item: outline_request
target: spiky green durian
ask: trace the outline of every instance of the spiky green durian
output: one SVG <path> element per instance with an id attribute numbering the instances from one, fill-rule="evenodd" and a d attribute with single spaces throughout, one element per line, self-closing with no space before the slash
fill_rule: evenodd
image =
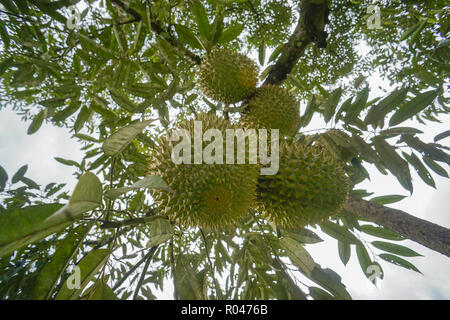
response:
<path id="1" fill-rule="evenodd" d="M 226 164 L 226 137 L 225 130 L 236 127 L 229 121 L 210 114 L 201 114 L 194 119 L 202 122 L 203 133 L 209 129 L 217 129 L 221 132 L 223 139 L 223 164 L 207 164 L 203 161 L 199 164 L 194 164 L 194 120 L 186 120 L 179 125 L 177 129 L 186 129 L 190 134 L 187 140 L 191 146 L 191 164 L 175 164 L 171 157 L 173 148 L 180 142 L 172 142 L 168 139 L 175 130 L 171 130 L 168 136 L 161 138 L 158 145 L 152 153 L 149 163 L 149 173 L 161 176 L 173 192 L 154 189 L 150 192 L 163 214 L 167 215 L 170 220 L 181 225 L 214 229 L 234 225 L 248 213 L 249 208 L 255 204 L 255 199 L 257 180 L 259 172 L 257 165 L 243 164 Z M 212 142 L 203 142 L 202 150 Z"/>
<path id="2" fill-rule="evenodd" d="M 303 145 L 293 142 L 281 142 L 280 148 L 279 172 L 275 175 L 260 176 L 257 193 L 259 209 L 266 219 L 286 228 L 302 226 L 318 223 L 328 218 L 340 210 L 347 197 L 349 190 L 349 180 L 339 163 L 327 152 L 320 148 Z"/>
<path id="3" fill-rule="evenodd" d="M 255 63 L 250 59 L 244 55 L 225 49 L 214 48 L 203 60 L 200 66 L 199 82 L 202 90 L 205 95 L 217 101 L 226 103 L 227 104 L 239 102 L 250 96 L 255 90 L 258 78 L 258 69 Z"/>
<path id="4" fill-rule="evenodd" d="M 300 123 L 299 104 L 294 95 L 291 94 L 287 89 L 274 85 L 266 85 L 257 89 L 255 95 L 249 100 L 248 107 L 248 111 L 243 115 L 242 120 L 243 124 L 248 127 L 272 129 L 278 129 L 280 136 L 293 136 L 297 131 Z"/>

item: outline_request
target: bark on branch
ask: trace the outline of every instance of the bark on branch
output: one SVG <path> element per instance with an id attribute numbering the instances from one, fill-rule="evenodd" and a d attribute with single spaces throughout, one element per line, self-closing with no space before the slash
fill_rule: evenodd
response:
<path id="1" fill-rule="evenodd" d="M 422 219 L 413 216 L 403 211 L 391 208 L 353 196 L 350 196 L 343 208 L 352 213 L 374 222 L 407 238 L 423 245 L 433 250 L 450 257 L 450 230 L 446 228 Z"/>
<path id="2" fill-rule="evenodd" d="M 320 48 L 326 48 L 326 38 L 327 34 L 324 30 L 325 26 L 328 22 L 329 4 L 329 0 L 303 0 L 300 7 L 300 16 L 295 30 L 284 47 L 274 66 L 269 73 L 264 84 L 280 84 L 293 69 L 309 44 L 314 43 Z"/>

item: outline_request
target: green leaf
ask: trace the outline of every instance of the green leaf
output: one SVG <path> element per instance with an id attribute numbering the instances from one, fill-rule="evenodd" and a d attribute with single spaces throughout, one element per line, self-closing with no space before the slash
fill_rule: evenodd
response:
<path id="1" fill-rule="evenodd" d="M 21 179 L 25 174 L 28 168 L 28 165 L 25 165 L 20 168 L 19 169 L 13 176 L 10 182 L 14 184 L 20 181 Z"/>
<path id="2" fill-rule="evenodd" d="M 7 11 L 17 14 L 19 14 L 20 13 L 17 8 L 11 0 L 0 0 L 0 3 L 3 4 L 3 5 Z"/>
<path id="3" fill-rule="evenodd" d="M 72 221 L 80 217 L 84 213 L 92 210 L 102 205 L 102 198 L 103 194 L 102 185 L 99 179 L 91 172 L 87 172 L 81 176 L 72 194 L 68 203 L 62 208 L 56 212 L 46 220 L 47 223 L 51 223 Z"/>
<path id="4" fill-rule="evenodd" d="M 410 36 L 420 27 L 421 23 L 420 21 L 419 21 L 404 32 L 400 38 L 399 41 L 402 41 L 406 39 Z"/>
<path id="5" fill-rule="evenodd" d="M 151 188 L 160 189 L 168 191 L 172 191 L 161 177 L 156 175 L 150 175 L 152 176 L 147 176 L 131 185 L 131 186 L 114 189 L 111 189 L 105 192 L 105 197 L 111 199 L 115 199 L 121 195 L 132 190 L 143 188 Z"/>
<path id="6" fill-rule="evenodd" d="M 404 246 L 392 243 L 381 241 L 374 241 L 370 243 L 375 247 L 379 249 L 384 251 L 402 256 L 410 257 L 421 256 L 423 256 L 411 249 Z"/>
<path id="7" fill-rule="evenodd" d="M 322 289 L 317 287 L 309 287 L 309 295 L 315 300 L 332 300 L 336 299 L 335 297 L 329 294 L 329 293 Z"/>
<path id="8" fill-rule="evenodd" d="M 112 289 L 108 285 L 105 280 L 98 280 L 94 288 L 93 287 L 94 291 L 92 294 L 89 298 L 89 300 L 119 300 L 118 298 Z"/>
<path id="9" fill-rule="evenodd" d="M 378 196 L 373 198 L 368 201 L 370 201 L 383 205 L 397 202 L 407 197 L 408 196 L 400 195 L 387 195 L 383 196 Z"/>
<path id="10" fill-rule="evenodd" d="M 401 106 L 394 114 L 391 118 L 389 124 L 390 126 L 394 126 L 399 124 L 404 121 L 411 118 L 418 113 L 433 103 L 434 99 L 438 96 L 438 90 L 431 90 L 426 92 L 418 94 L 417 96 Z"/>
<path id="11" fill-rule="evenodd" d="M 70 277 L 65 281 L 62 287 L 54 299 L 59 300 L 71 300 L 78 299 L 82 291 L 86 286 L 94 277 L 107 261 L 110 255 L 109 249 L 97 249 L 91 251 L 78 263 L 80 279 L 80 285 L 78 289 L 76 288 L 72 289 L 68 287 L 68 281 L 70 281 Z"/>
<path id="12" fill-rule="evenodd" d="M 75 133 L 78 133 L 83 127 L 86 122 L 89 118 L 91 111 L 85 106 L 83 106 L 80 111 L 74 124 L 73 129 Z"/>
<path id="13" fill-rule="evenodd" d="M 404 152 L 402 152 L 402 153 L 404 157 L 416 170 L 418 174 L 424 182 L 431 186 L 431 187 L 436 188 L 435 182 L 433 178 L 429 172 L 416 155 L 412 152 L 411 151 L 411 155 L 409 155 Z"/>
<path id="14" fill-rule="evenodd" d="M 110 50 L 99 44 L 94 40 L 80 33 L 76 33 L 84 49 L 91 51 L 97 54 L 98 56 L 108 60 L 110 59 L 114 59 L 115 58 L 114 53 Z"/>
<path id="15" fill-rule="evenodd" d="M 167 241 L 168 240 L 172 237 L 174 231 L 172 226 L 171 224 L 167 219 L 163 218 L 160 218 L 153 221 L 150 226 L 150 238 L 151 240 L 147 243 L 146 247 L 151 247 L 156 246 Z"/>
<path id="16" fill-rule="evenodd" d="M 442 167 L 432 159 L 429 157 L 425 155 L 422 158 L 426 165 L 436 173 L 441 176 L 444 177 L 448 178 L 449 177 L 448 174 L 444 168 Z"/>
<path id="17" fill-rule="evenodd" d="M 316 99 L 314 94 L 308 103 L 304 113 L 300 118 L 300 125 L 301 127 L 305 127 L 309 124 L 315 111 Z"/>
<path id="18" fill-rule="evenodd" d="M 413 264 L 397 256 L 391 254 L 385 253 L 379 255 L 380 258 L 395 265 L 403 267 L 407 269 L 415 271 L 419 273 L 421 273 Z"/>
<path id="19" fill-rule="evenodd" d="M 0 63 L 0 76 L 3 75 L 4 72 L 12 65 L 14 61 L 13 58 L 10 57 L 5 59 L 1 62 Z"/>
<path id="20" fill-rule="evenodd" d="M 369 87 L 365 87 L 364 89 L 359 92 L 356 98 L 354 103 L 346 110 L 346 119 L 350 119 L 357 118 L 362 110 L 363 110 L 367 102 L 369 95 L 369 91 L 370 91 Z"/>
<path id="21" fill-rule="evenodd" d="M 111 88 L 109 90 L 112 99 L 116 102 L 118 106 L 129 112 L 133 113 L 137 112 L 138 108 L 138 106 L 137 106 L 125 96 L 115 90 Z"/>
<path id="22" fill-rule="evenodd" d="M 385 130 L 380 131 L 379 135 L 384 137 L 387 138 L 388 138 L 403 134 L 418 134 L 423 133 L 422 131 L 415 128 L 405 127 L 395 127 L 397 128 L 392 128 Z"/>
<path id="23" fill-rule="evenodd" d="M 30 179 L 25 177 L 23 177 L 19 180 L 24 183 L 30 188 L 38 190 L 40 189 L 40 187 L 37 183 Z"/>
<path id="24" fill-rule="evenodd" d="M 334 114 L 337 106 L 344 90 L 340 87 L 339 87 L 332 92 L 328 98 L 325 105 L 324 115 L 324 119 L 327 124 L 330 121 Z"/>
<path id="25" fill-rule="evenodd" d="M 336 298 L 340 299 L 351 300 L 351 296 L 346 289 L 345 285 L 343 285 L 341 281 L 341 277 L 335 272 L 329 268 L 323 269 L 316 263 L 311 275 L 310 279 L 318 284 L 325 289 L 332 293 Z"/>
<path id="26" fill-rule="evenodd" d="M 35 205 L 11 210 L 0 215 L 0 257 L 9 254 L 15 250 L 20 248 L 28 244 L 44 238 L 49 235 L 59 231 L 71 224 L 72 223 L 50 224 L 45 223 L 45 220 L 63 206 L 59 204 L 46 204 L 44 205 Z"/>
<path id="27" fill-rule="evenodd" d="M 200 49 L 202 49 L 202 47 L 198 40 L 188 27 L 187 29 L 187 27 L 177 24 L 175 24 L 175 29 L 178 35 L 183 41 L 184 42 L 188 44 L 193 48 Z"/>
<path id="28" fill-rule="evenodd" d="M 76 161 L 64 159 L 59 157 L 54 157 L 55 160 L 62 164 L 69 166 L 74 166 L 78 167 L 80 166 Z"/>
<path id="29" fill-rule="evenodd" d="M 327 221 L 326 221 L 319 224 L 323 232 L 336 239 L 351 244 L 358 244 L 359 242 L 358 238 L 352 233 L 350 231 L 343 227 L 338 224 Z"/>
<path id="30" fill-rule="evenodd" d="M 136 136 L 144 130 L 150 123 L 155 120 L 144 120 L 146 121 L 136 122 L 125 127 L 121 128 L 115 132 L 104 141 L 102 148 L 106 155 L 115 156 L 122 152 L 132 140 L 136 138 Z"/>
<path id="31" fill-rule="evenodd" d="M 375 150 L 362 138 L 358 135 L 356 134 L 352 134 L 351 140 L 352 144 L 360 154 L 362 159 L 368 162 L 373 163 L 378 162 L 379 158 Z"/>
<path id="32" fill-rule="evenodd" d="M 354 167 L 362 173 L 364 177 L 365 177 L 369 180 L 370 180 L 370 176 L 367 170 L 362 164 L 362 163 L 359 159 L 355 158 L 352 158 L 351 162 Z"/>
<path id="33" fill-rule="evenodd" d="M 338 242 L 338 250 L 339 256 L 343 264 L 346 265 L 348 262 L 350 258 L 351 254 L 351 246 L 347 242 L 339 241 Z"/>
<path id="34" fill-rule="evenodd" d="M 77 97 L 76 99 L 71 99 L 69 106 L 68 106 L 62 110 L 59 111 L 53 115 L 53 120 L 58 122 L 59 121 L 63 121 L 76 112 L 79 108 L 81 104 Z"/>
<path id="35" fill-rule="evenodd" d="M 230 26 L 224 30 L 218 42 L 222 44 L 225 44 L 237 38 L 242 32 L 244 28 L 244 24 L 236 24 Z"/>
<path id="36" fill-rule="evenodd" d="M 353 97 L 350 97 L 342 104 L 338 110 L 335 115 L 335 119 L 334 122 L 337 123 L 339 119 L 340 119 L 343 112 L 345 112 L 351 107 L 352 103 Z"/>
<path id="37" fill-rule="evenodd" d="M 436 142 L 450 136 L 450 130 L 446 130 L 448 131 L 445 131 L 439 134 L 434 137 L 434 142 Z"/>
<path id="38" fill-rule="evenodd" d="M 14 0 L 15 3 L 19 9 L 22 13 L 27 14 L 29 13 L 29 9 L 26 0 Z"/>
<path id="39" fill-rule="evenodd" d="M 446 47 L 446 46 L 450 46 L 450 39 L 443 39 L 445 40 L 441 40 L 438 45 L 437 48 Z"/>
<path id="40" fill-rule="evenodd" d="M 385 118 L 388 113 L 393 110 L 403 102 L 409 90 L 408 88 L 401 88 L 403 89 L 398 89 L 394 91 L 382 100 L 376 105 L 373 106 L 369 111 L 364 121 L 366 124 L 370 124 L 375 125 L 381 120 Z"/>
<path id="41" fill-rule="evenodd" d="M 280 44 L 272 53 L 269 58 L 268 64 L 269 63 L 275 60 L 280 55 L 284 48 L 285 44 L 283 43 L 284 44 Z"/>
<path id="42" fill-rule="evenodd" d="M 71 260 L 75 257 L 78 250 L 81 246 L 86 236 L 93 224 L 88 225 L 90 226 L 80 225 L 69 233 L 67 235 L 64 239 L 58 241 L 55 252 L 51 257 L 50 261 L 44 266 L 37 276 L 32 295 L 32 299 L 50 299 L 53 291 L 59 279 L 65 271 Z"/>
<path id="43" fill-rule="evenodd" d="M 377 136 L 372 139 L 376 150 L 379 156 L 383 163 L 397 178 L 401 184 L 404 188 L 412 193 L 413 189 L 411 179 L 408 163 L 404 159 L 399 156 L 394 147 L 393 147 L 385 141 L 383 137 Z"/>
<path id="44" fill-rule="evenodd" d="M 266 46 L 264 40 L 263 40 L 260 45 L 258 51 L 258 60 L 260 65 L 263 66 L 265 64 Z"/>
<path id="45" fill-rule="evenodd" d="M 382 227 L 370 225 L 360 225 L 360 230 L 367 234 L 377 237 L 386 239 L 390 240 L 399 241 L 404 240 L 404 238 L 396 233 L 390 230 L 386 229 Z"/>
<path id="46" fill-rule="evenodd" d="M 211 40 L 211 30 L 206 11 L 200 1 L 196 0 L 194 0 L 191 5 L 190 8 L 195 17 L 198 29 L 201 36 L 208 40 Z"/>
<path id="47" fill-rule="evenodd" d="M 7 180 L 8 180 L 8 175 L 7 173 L 1 165 L 0 168 L 0 192 L 1 192 L 5 189 Z"/>
<path id="48" fill-rule="evenodd" d="M 75 134 L 72 136 L 82 140 L 98 143 L 102 141 L 100 140 L 87 135 L 79 133 Z"/>
<path id="49" fill-rule="evenodd" d="M 196 273 L 185 256 L 180 254 L 177 259 L 176 264 L 175 270 L 176 282 L 177 289 L 180 299 L 185 300 L 201 300 L 205 299 L 202 288 L 203 286 L 202 279 L 199 273 Z"/>
<path id="50" fill-rule="evenodd" d="M 299 268 L 300 268 L 303 273 L 311 277 L 311 272 L 314 268 L 315 264 L 314 261 L 310 255 L 303 247 L 300 243 L 293 239 L 288 237 L 284 237 L 279 240 L 281 248 L 283 248 L 293 263 Z"/>
<path id="51" fill-rule="evenodd" d="M 29 127 L 28 126 L 27 134 L 30 135 L 38 131 L 42 124 L 44 119 L 45 119 L 45 110 L 43 109 L 34 117 Z"/>
<path id="52" fill-rule="evenodd" d="M 281 233 L 286 236 L 294 239 L 301 243 L 305 243 L 309 244 L 318 243 L 323 241 L 317 234 L 310 230 L 303 228 L 300 229 L 288 230 L 281 229 Z"/>

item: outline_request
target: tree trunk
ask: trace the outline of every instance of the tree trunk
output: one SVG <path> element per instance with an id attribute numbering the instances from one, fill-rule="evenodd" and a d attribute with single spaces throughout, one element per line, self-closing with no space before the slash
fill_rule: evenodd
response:
<path id="1" fill-rule="evenodd" d="M 413 216 L 403 211 L 391 208 L 353 196 L 350 196 L 343 208 L 352 213 L 374 222 L 407 238 L 423 245 L 433 250 L 450 257 L 450 230 L 446 228 L 422 219 Z"/>

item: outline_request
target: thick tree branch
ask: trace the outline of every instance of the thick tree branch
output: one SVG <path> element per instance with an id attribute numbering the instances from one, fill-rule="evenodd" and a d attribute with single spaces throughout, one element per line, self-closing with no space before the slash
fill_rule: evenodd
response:
<path id="1" fill-rule="evenodd" d="M 299 20 L 295 29 L 289 40 L 284 47 L 282 52 L 279 57 L 274 66 L 269 73 L 264 84 L 279 84 L 286 79 L 287 76 L 295 66 L 307 47 L 311 43 L 315 43 L 318 47 L 322 48 L 326 47 L 326 38 L 327 34 L 324 30 L 325 26 L 328 21 L 329 5 L 328 0 L 303 0 L 301 4 Z"/>
<path id="2" fill-rule="evenodd" d="M 343 208 L 352 213 L 360 216 L 388 229 L 393 231 L 406 238 L 421 244 L 433 250 L 450 257 L 450 230 L 446 228 L 422 219 L 413 216 L 403 211 L 383 206 L 373 202 L 367 201 L 357 197 L 350 196 Z"/>

